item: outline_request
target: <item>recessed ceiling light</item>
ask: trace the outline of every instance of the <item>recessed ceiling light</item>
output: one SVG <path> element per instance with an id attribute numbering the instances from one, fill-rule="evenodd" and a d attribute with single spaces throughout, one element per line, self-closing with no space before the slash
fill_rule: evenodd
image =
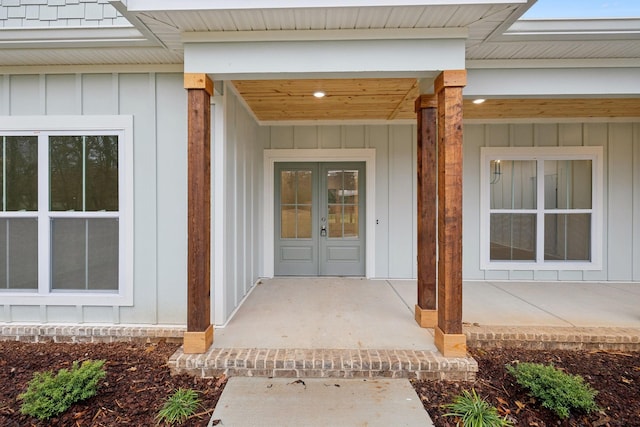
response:
<path id="1" fill-rule="evenodd" d="M 472 101 L 474 104 L 481 104 L 485 102 L 485 99 L 476 99 Z"/>
<path id="2" fill-rule="evenodd" d="M 321 91 L 317 91 L 313 93 L 313 96 L 317 98 L 323 98 L 325 96 L 325 92 Z"/>

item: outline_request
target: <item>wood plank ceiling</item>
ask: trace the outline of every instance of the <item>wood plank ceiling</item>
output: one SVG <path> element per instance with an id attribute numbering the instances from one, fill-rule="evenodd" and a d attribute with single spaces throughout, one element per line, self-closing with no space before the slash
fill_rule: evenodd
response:
<path id="1" fill-rule="evenodd" d="M 319 121 L 354 120 L 377 121 L 415 119 L 414 102 L 419 93 L 418 83 L 416 79 L 408 78 L 387 78 L 383 79 L 335 79 L 305 80 L 239 80 L 232 82 L 260 122 Z M 524 99 L 488 99 L 482 104 L 473 104 L 471 99 L 464 99 L 464 119 L 539 118 L 604 117 L 640 117 L 640 98 L 558 98 L 554 99 L 528 98 Z M 325 98 L 314 98 L 313 93 L 320 90 L 326 93 Z"/>

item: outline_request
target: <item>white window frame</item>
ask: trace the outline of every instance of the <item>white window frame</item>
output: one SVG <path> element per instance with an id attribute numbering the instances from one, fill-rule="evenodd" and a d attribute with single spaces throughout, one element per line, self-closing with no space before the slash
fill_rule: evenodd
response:
<path id="1" fill-rule="evenodd" d="M 119 207 L 118 214 L 107 212 L 82 212 L 82 218 L 119 217 L 119 282 L 117 291 L 103 291 L 51 290 L 50 218 L 77 217 L 79 213 L 49 212 L 48 203 L 48 194 L 43 194 L 42 188 L 49 189 L 48 174 L 38 173 L 38 211 L 15 214 L 15 212 L 0 213 L 0 216 L 11 217 L 21 216 L 38 217 L 38 291 L 22 290 L 18 291 L 6 290 L 0 291 L 0 298 L 4 304 L 15 305 L 54 305 L 133 306 L 133 222 L 134 214 L 133 191 L 133 116 L 10 116 L 0 117 L 0 132 L 4 135 L 38 135 L 38 171 L 42 170 L 41 162 L 48 158 L 48 135 L 96 135 L 105 134 L 118 135 L 118 165 Z"/>
<path id="2" fill-rule="evenodd" d="M 481 187 L 480 198 L 480 253 L 481 269 L 486 270 L 602 270 L 603 220 L 603 151 L 601 146 L 592 147 L 481 147 L 480 183 Z M 544 213 L 581 213 L 580 209 L 544 209 L 544 179 L 539 178 L 544 176 L 543 162 L 538 162 L 537 184 L 536 188 L 538 204 L 535 209 L 518 210 L 519 213 L 535 213 L 537 218 L 536 237 L 536 261 L 490 261 L 490 215 L 492 211 L 490 207 L 490 162 L 495 160 L 592 160 L 592 209 L 583 211 L 591 213 L 591 261 L 544 261 Z"/>

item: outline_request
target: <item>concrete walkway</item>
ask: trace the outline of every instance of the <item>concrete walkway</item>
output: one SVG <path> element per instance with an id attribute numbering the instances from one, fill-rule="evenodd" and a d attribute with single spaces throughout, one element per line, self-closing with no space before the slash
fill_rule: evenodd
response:
<path id="1" fill-rule="evenodd" d="M 315 379 L 283 379 L 232 377 L 228 382 L 213 414 L 210 425 L 216 420 L 221 420 L 218 425 L 226 427 L 265 426 L 282 427 L 323 427 L 328 426 L 343 427 L 434 426 L 411 385 L 407 380 L 393 380 L 377 379 L 373 380 Z"/>

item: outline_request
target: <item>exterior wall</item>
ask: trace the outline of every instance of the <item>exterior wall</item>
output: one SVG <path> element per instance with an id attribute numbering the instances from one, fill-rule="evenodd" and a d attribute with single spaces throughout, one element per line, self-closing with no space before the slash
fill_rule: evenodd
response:
<path id="1" fill-rule="evenodd" d="M 92 27 L 119 26 L 132 26 L 107 0 L 3 0 L 0 9 L 0 27 L 8 28 L 35 27 L 62 27 L 67 26 L 71 27 L 86 26 Z"/>
<path id="2" fill-rule="evenodd" d="M 140 324 L 182 324 L 186 323 L 187 185 L 186 101 L 182 74 L 141 73 L 137 74 L 94 74 L 45 75 L 0 75 L 0 115 L 133 115 L 134 122 L 134 306 L 128 306 L 0 306 L 0 321 L 7 322 Z"/>
<path id="3" fill-rule="evenodd" d="M 225 91 L 223 106 L 217 103 L 213 110 L 224 108 L 223 128 L 224 126 L 223 148 L 215 138 L 220 134 L 214 129 L 221 124 L 214 119 L 212 163 L 214 168 L 222 166 L 221 176 L 214 170 L 212 184 L 214 194 L 212 200 L 223 205 L 220 210 L 213 206 L 213 217 L 215 242 L 213 249 L 213 273 L 214 299 L 212 304 L 215 324 L 221 324 L 227 321 L 232 312 L 240 303 L 260 276 L 260 249 L 262 245 L 261 223 L 262 177 L 262 155 L 264 128 L 260 128 L 233 91 L 228 86 Z M 214 181 L 223 176 L 223 194 L 221 199 L 214 193 L 220 189 Z M 215 268 L 219 268 L 215 261 L 217 257 L 222 260 L 222 271 L 216 276 Z M 216 220 L 221 222 L 222 239 L 216 232 Z M 218 162 L 215 156 L 223 156 L 224 162 Z"/>
<path id="4" fill-rule="evenodd" d="M 416 230 L 416 177 L 417 152 L 416 129 L 415 125 L 341 125 L 339 126 L 269 126 L 265 149 L 338 149 L 371 148 L 376 149 L 376 198 L 375 215 L 376 221 L 375 278 L 416 278 L 417 239 Z M 265 227 L 274 227 L 271 223 Z"/>
<path id="5" fill-rule="evenodd" d="M 498 124 L 466 124 L 464 129 L 463 226 L 463 277 L 468 280 L 509 280 L 640 281 L 640 122 L 588 122 L 580 123 L 573 121 L 564 123 Z M 602 146 L 604 151 L 603 268 L 597 271 L 568 270 L 550 271 L 486 271 L 480 269 L 480 147 L 539 147 L 543 146 Z"/>

